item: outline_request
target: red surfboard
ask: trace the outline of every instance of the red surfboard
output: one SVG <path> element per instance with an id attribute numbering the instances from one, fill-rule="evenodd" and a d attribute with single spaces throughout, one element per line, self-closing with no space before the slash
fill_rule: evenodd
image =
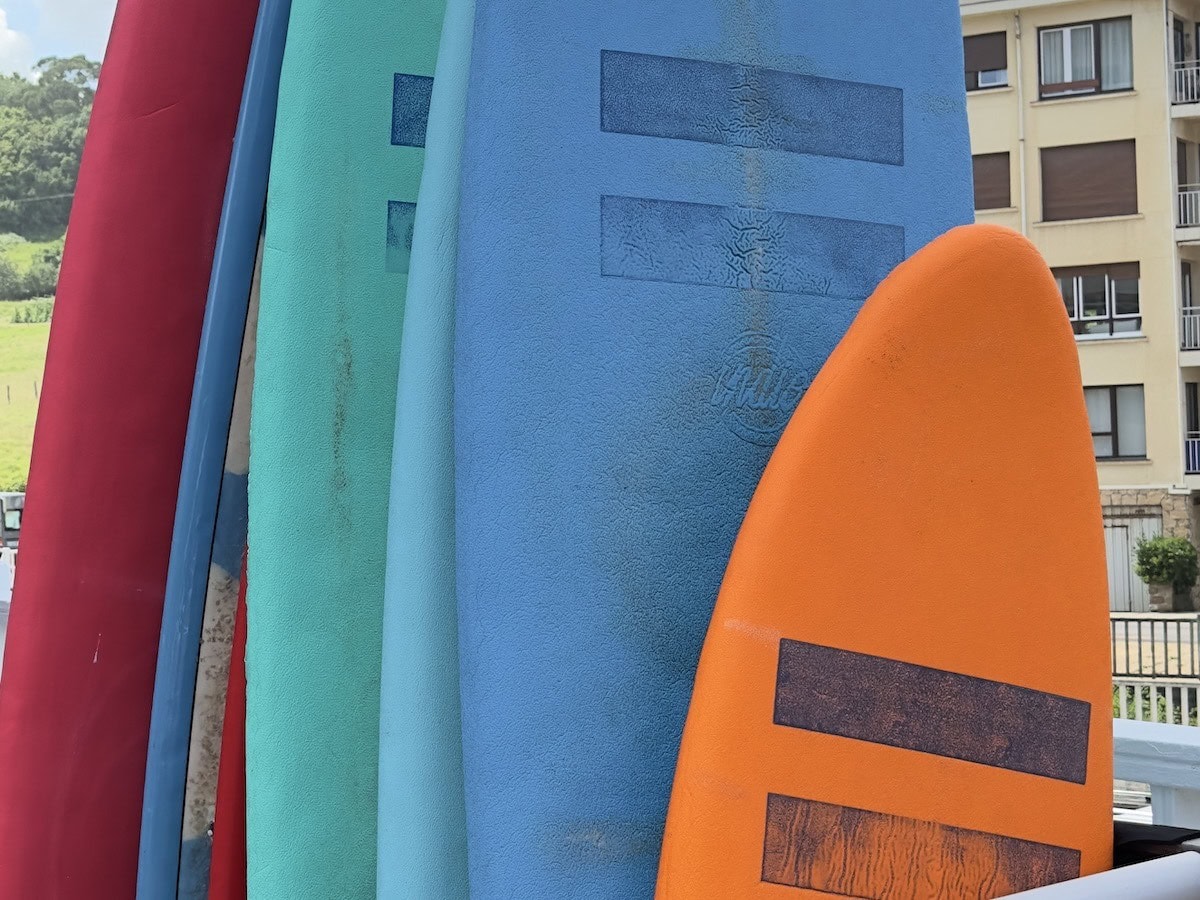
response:
<path id="1" fill-rule="evenodd" d="M 214 246 L 257 5 L 256 0 L 120 0 L 89 128 L 66 244 L 35 438 L 21 548 L 21 570 L 15 586 L 0 695 L 0 898 L 114 898 L 134 896 L 148 731 L 161 613 L 187 416 Z"/>
<path id="2" fill-rule="evenodd" d="M 247 620 L 246 611 L 246 566 L 243 560 L 240 590 L 235 618 L 221 745 L 208 900 L 246 900 L 247 890 L 245 727 L 246 689 L 245 657 Z"/>

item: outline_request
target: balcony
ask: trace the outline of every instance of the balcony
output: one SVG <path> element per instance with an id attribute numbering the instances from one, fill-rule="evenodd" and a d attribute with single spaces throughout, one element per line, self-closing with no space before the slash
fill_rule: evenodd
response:
<path id="1" fill-rule="evenodd" d="M 1184 351 L 1200 351 L 1200 306 L 1184 306 L 1181 312 L 1181 338 L 1180 349 Z"/>
<path id="2" fill-rule="evenodd" d="M 1173 76 L 1172 115 L 1177 118 L 1200 115 L 1200 59 L 1175 63 Z"/>
<path id="3" fill-rule="evenodd" d="M 1200 474 L 1200 432 L 1188 432 L 1185 441 L 1185 452 L 1184 456 L 1185 468 L 1185 473 L 1189 475 L 1195 475 Z"/>
<path id="4" fill-rule="evenodd" d="M 1200 729 L 1195 726 L 1163 724 L 1144 721 L 1116 720 L 1114 726 L 1115 776 L 1120 779 L 1150 785 L 1152 816 L 1154 823 L 1190 827 L 1200 827 Z"/>

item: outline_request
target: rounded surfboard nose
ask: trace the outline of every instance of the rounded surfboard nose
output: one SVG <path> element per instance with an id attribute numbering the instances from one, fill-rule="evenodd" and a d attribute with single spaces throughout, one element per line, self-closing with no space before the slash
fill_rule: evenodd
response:
<path id="1" fill-rule="evenodd" d="M 1055 284 L 1037 252 L 1018 234 L 995 227 L 969 226 L 945 234 L 898 267 L 875 291 L 801 403 L 771 458 L 737 538 L 701 656 L 672 793 L 658 880 L 658 900 L 746 897 L 848 896 L 877 898 L 994 897 L 1103 870 L 1111 865 L 1111 714 L 1105 554 L 1093 453 L 1074 343 Z"/>

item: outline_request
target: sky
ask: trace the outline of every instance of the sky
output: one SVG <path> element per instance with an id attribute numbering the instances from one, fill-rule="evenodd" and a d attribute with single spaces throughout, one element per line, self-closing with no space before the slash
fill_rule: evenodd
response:
<path id="1" fill-rule="evenodd" d="M 81 53 L 92 59 L 101 60 L 110 28 L 116 0 L 0 0 L 0 72 L 26 74 L 38 59 L 48 56 L 70 56 Z"/>

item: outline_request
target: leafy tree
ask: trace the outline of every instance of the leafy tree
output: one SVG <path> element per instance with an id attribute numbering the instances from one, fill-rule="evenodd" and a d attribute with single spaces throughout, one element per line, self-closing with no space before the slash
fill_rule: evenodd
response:
<path id="1" fill-rule="evenodd" d="M 0 77 L 0 233 L 10 231 L 33 239 L 59 235 L 65 230 L 100 66 L 82 56 L 66 58 L 48 57 L 38 62 L 31 79 L 15 74 Z"/>

